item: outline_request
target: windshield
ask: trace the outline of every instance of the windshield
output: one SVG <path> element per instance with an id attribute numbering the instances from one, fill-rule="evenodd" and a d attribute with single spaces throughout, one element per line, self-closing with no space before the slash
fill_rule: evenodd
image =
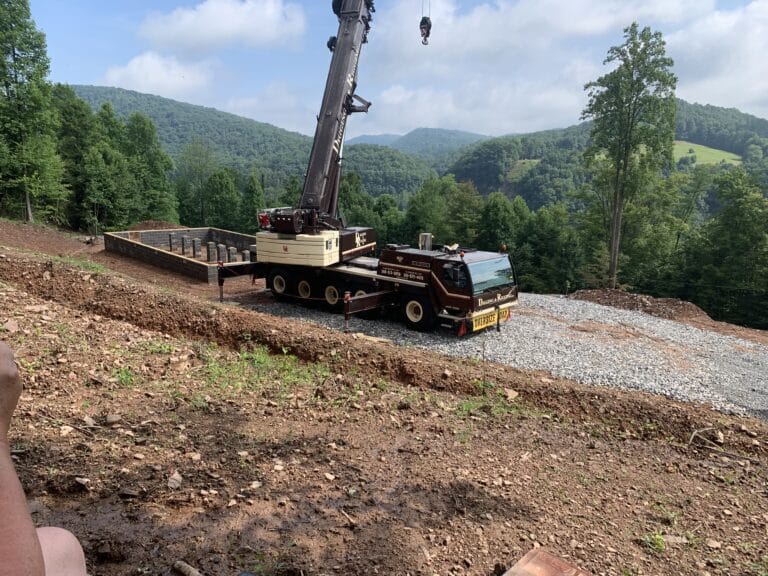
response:
<path id="1" fill-rule="evenodd" d="M 473 286 L 473 294 L 478 295 L 488 290 L 507 285 L 514 285 L 514 275 L 510 261 L 508 256 L 504 255 L 494 259 L 477 262 L 469 263 L 468 266 Z"/>

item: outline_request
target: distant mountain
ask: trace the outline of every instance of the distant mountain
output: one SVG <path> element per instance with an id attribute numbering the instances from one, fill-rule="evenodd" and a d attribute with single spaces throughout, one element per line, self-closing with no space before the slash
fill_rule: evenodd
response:
<path id="1" fill-rule="evenodd" d="M 488 139 L 490 136 L 456 130 L 450 130 L 430 128 L 418 128 L 406 134 L 391 144 L 395 149 L 422 157 L 432 161 L 457 151 L 479 141 Z"/>
<path id="2" fill-rule="evenodd" d="M 454 173 L 459 181 L 472 181 L 483 194 L 500 189 L 510 196 L 521 195 L 533 209 L 557 200 L 567 200 L 585 178 L 580 155 L 589 140 L 589 123 L 563 129 L 495 138 L 462 131 L 420 128 L 402 136 L 389 134 L 352 138 L 345 149 L 346 169 L 359 173 L 366 192 L 373 196 L 387 193 L 399 196 L 416 190 L 424 180 L 438 173 Z M 182 148 L 196 138 L 212 148 L 222 164 L 244 173 L 254 168 L 265 174 L 268 191 L 278 189 L 292 176 L 303 176 L 313 139 L 274 126 L 213 109 L 122 89 L 91 86 L 72 86 L 78 95 L 95 109 L 110 101 L 118 115 L 127 116 L 134 112 L 146 113 L 156 125 L 161 143 L 172 157 L 177 157 Z M 677 101 L 677 139 L 741 155 L 755 138 L 768 138 L 768 121 L 733 109 Z"/>
<path id="3" fill-rule="evenodd" d="M 466 147 L 447 169 L 456 176 L 457 180 L 473 182 L 483 195 L 499 189 L 511 196 L 521 195 L 532 209 L 557 201 L 570 201 L 573 192 L 585 181 L 586 175 L 583 168 L 582 153 L 589 142 L 590 122 L 563 129 L 488 139 Z M 698 164 L 725 163 L 739 163 L 749 144 L 756 138 L 768 138 L 768 121 L 736 110 L 707 105 L 691 104 L 677 99 L 676 140 L 689 143 L 683 148 L 678 144 L 677 157 L 695 158 Z"/>
<path id="4" fill-rule="evenodd" d="M 160 142 L 172 158 L 176 158 L 184 147 L 196 138 L 213 149 L 220 162 L 244 172 L 255 168 L 269 176 L 269 185 L 276 186 L 292 175 L 299 175 L 304 172 L 311 147 L 311 138 L 267 124 L 210 108 L 184 103 L 161 97 L 118 88 L 75 85 L 73 89 L 77 95 L 96 110 L 109 101 L 119 116 L 125 117 L 135 112 L 141 112 L 151 118 L 157 128 Z"/>
<path id="5" fill-rule="evenodd" d="M 474 143 L 490 138 L 489 136 L 463 131 L 431 128 L 418 128 L 404 135 L 383 134 L 379 135 L 364 135 L 348 140 L 348 144 L 372 144 L 389 147 L 424 159 L 439 172 L 443 172 L 446 167 L 456 160 L 461 150 Z"/>
<path id="6" fill-rule="evenodd" d="M 162 146 L 175 159 L 184 147 L 195 139 L 210 147 L 223 165 L 245 172 L 255 169 L 265 174 L 266 186 L 269 191 L 277 190 L 292 176 L 302 177 L 306 169 L 313 138 L 211 108 L 184 103 L 161 97 L 118 88 L 74 85 L 75 93 L 96 110 L 109 101 L 118 115 L 124 118 L 135 112 L 145 113 L 155 123 Z M 379 149 L 374 155 L 365 147 L 357 151 L 355 146 L 346 146 L 345 151 L 345 169 L 357 172 L 367 193 L 374 196 L 386 193 L 402 194 L 416 190 L 425 179 L 434 174 L 426 162 L 388 148 Z"/>
<path id="7" fill-rule="evenodd" d="M 710 105 L 691 104 L 679 99 L 677 103 L 676 132 L 676 139 L 683 140 L 721 150 L 743 155 L 751 138 L 755 136 L 768 139 L 768 120 L 741 112 L 733 108 L 723 108 Z"/>
<path id="8" fill-rule="evenodd" d="M 390 146 L 402 137 L 402 135 L 394 134 L 381 134 L 377 135 L 363 135 L 345 140 L 348 145 L 365 144 L 369 144 L 383 146 Z"/>
<path id="9" fill-rule="evenodd" d="M 425 160 L 388 147 L 369 144 L 356 144 L 345 148 L 345 170 L 358 173 L 363 181 L 365 189 L 371 196 L 378 196 L 382 194 L 390 194 L 397 197 L 410 193 L 415 193 L 427 179 L 437 176 L 435 172 Z"/>
<path id="10" fill-rule="evenodd" d="M 564 129 L 551 130 L 516 136 L 506 136 L 480 141 L 463 149 L 457 159 L 446 170 L 455 175 L 457 180 L 472 182 L 483 196 L 499 189 L 511 197 L 519 195 L 523 197 L 530 208 L 535 209 L 554 202 L 566 200 L 571 192 L 585 182 L 586 176 L 582 163 L 582 152 L 589 142 L 590 123 L 584 123 Z"/>

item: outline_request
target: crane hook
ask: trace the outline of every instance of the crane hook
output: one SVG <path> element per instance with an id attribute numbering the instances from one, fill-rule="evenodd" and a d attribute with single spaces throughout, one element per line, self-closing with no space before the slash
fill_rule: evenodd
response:
<path id="1" fill-rule="evenodd" d="M 429 45 L 429 38 L 431 31 L 432 25 L 431 20 L 429 16 L 422 16 L 419 27 L 422 39 L 422 45 Z"/>

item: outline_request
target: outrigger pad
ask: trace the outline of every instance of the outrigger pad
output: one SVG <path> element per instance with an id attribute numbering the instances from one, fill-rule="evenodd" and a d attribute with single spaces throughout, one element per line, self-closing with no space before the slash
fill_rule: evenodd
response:
<path id="1" fill-rule="evenodd" d="M 502 576 L 591 576 L 590 574 L 539 548 L 530 551 L 508 571 Z"/>

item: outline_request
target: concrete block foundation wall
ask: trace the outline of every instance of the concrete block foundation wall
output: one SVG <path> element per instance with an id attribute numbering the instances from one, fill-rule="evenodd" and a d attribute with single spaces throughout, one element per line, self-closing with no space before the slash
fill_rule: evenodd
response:
<path id="1" fill-rule="evenodd" d="M 161 268 L 170 270 L 193 278 L 215 284 L 218 278 L 217 262 L 208 263 L 205 249 L 193 251 L 193 246 L 206 246 L 208 242 L 224 245 L 227 249 L 232 248 L 241 253 L 255 243 L 255 237 L 247 235 L 214 228 L 190 228 L 186 229 L 175 229 L 113 232 L 104 234 L 105 247 L 107 251 L 121 254 Z M 186 247 L 182 256 L 182 245 Z"/>

